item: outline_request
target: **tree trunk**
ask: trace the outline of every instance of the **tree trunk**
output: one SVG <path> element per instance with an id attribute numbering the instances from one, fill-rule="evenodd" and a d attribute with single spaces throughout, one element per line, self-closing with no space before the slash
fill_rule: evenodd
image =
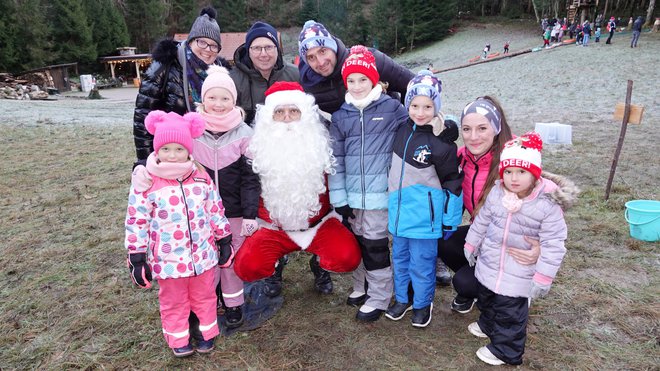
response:
<path id="1" fill-rule="evenodd" d="M 646 21 L 646 25 L 650 27 L 651 26 L 653 21 L 653 17 L 655 5 L 655 0 L 650 0 L 649 2 L 649 6 L 647 10 Z"/>
<path id="2" fill-rule="evenodd" d="M 605 3 L 604 10 L 602 14 L 603 14 L 603 21 L 606 22 L 609 20 L 609 17 L 607 13 L 608 12 L 608 8 L 609 0 L 606 0 Z"/>
<path id="3" fill-rule="evenodd" d="M 535 0 L 530 0 L 530 1 L 532 4 L 534 11 L 537 23 L 541 21 L 540 20 Z"/>

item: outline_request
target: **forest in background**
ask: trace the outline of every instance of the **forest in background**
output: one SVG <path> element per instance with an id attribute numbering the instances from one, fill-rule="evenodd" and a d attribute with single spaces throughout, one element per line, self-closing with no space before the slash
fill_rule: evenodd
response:
<path id="1" fill-rule="evenodd" d="M 386 52 L 404 52 L 424 43 L 439 40 L 448 35 L 455 20 L 460 17 L 502 16 L 509 18 L 521 18 L 564 17 L 572 0 L 444 0 L 427 1 L 413 0 L 227 0 L 223 1 L 177 0 L 0 0 L 0 72 L 16 73 L 52 64 L 79 62 L 81 72 L 93 69 L 99 56 L 117 55 L 116 47 L 135 46 L 139 53 L 149 52 L 155 41 L 179 33 L 186 33 L 202 7 L 212 5 L 217 9 L 220 27 L 223 32 L 245 32 L 255 20 L 264 20 L 278 27 L 299 27 L 310 18 L 325 24 L 328 29 L 348 45 L 363 44 L 376 47 Z M 643 15 L 648 23 L 652 21 L 655 9 L 655 0 L 592 0 L 592 4 L 598 4 L 597 13 L 625 17 Z"/>

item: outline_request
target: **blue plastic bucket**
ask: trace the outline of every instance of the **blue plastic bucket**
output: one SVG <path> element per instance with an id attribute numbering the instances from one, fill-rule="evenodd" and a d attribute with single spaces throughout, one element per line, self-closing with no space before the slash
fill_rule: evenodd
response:
<path id="1" fill-rule="evenodd" d="M 625 203 L 626 208 L 625 213 L 625 219 L 629 224 L 631 237 L 645 241 L 654 242 L 660 240 L 660 201 L 650 200 L 633 200 Z"/>

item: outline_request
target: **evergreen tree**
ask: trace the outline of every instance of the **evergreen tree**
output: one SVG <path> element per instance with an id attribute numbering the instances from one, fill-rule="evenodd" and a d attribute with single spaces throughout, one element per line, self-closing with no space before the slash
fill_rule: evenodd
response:
<path id="1" fill-rule="evenodd" d="M 217 11 L 217 21 L 220 26 L 221 32 L 246 32 L 251 25 L 248 19 L 247 13 L 248 9 L 247 0 L 226 0 L 224 1 L 216 1 L 215 7 Z"/>
<path id="2" fill-rule="evenodd" d="M 348 19 L 346 31 L 346 36 L 343 40 L 347 46 L 357 45 L 358 44 L 368 46 L 369 38 L 369 23 L 363 13 L 363 7 L 361 3 L 354 1 L 350 3 L 348 13 Z"/>
<path id="3" fill-rule="evenodd" d="M 32 69 L 44 66 L 53 62 L 57 56 L 52 53 L 51 47 L 52 45 L 50 34 L 51 29 L 47 21 L 46 15 L 50 10 L 41 4 L 40 0 L 20 0 L 17 4 L 14 20 L 17 28 L 15 43 L 17 56 L 17 64 L 14 70 L 18 72 Z"/>
<path id="4" fill-rule="evenodd" d="M 128 30 L 124 18 L 111 0 L 84 0 L 86 14 L 92 30 L 92 37 L 93 41 L 96 45 L 97 52 L 100 56 L 116 54 L 116 48 L 123 46 L 128 46 Z"/>
<path id="5" fill-rule="evenodd" d="M 167 17 L 165 22 L 167 26 L 167 35 L 172 35 L 176 33 L 187 33 L 198 14 L 197 6 L 193 0 L 171 0 Z"/>
<path id="6" fill-rule="evenodd" d="M 401 32 L 401 15 L 399 2 L 395 0 L 377 0 L 371 15 L 371 33 L 372 37 L 371 42 L 372 46 L 377 48 L 382 51 L 389 52 L 397 52 L 400 46 Z"/>
<path id="7" fill-rule="evenodd" d="M 97 57 L 96 46 L 93 42 L 91 26 L 89 26 L 83 5 L 82 0 L 51 0 L 51 6 L 50 21 L 52 29 L 51 35 L 53 42 L 53 50 L 55 54 L 55 58 L 58 63 L 69 63 L 74 62 L 87 63 L 91 63 L 95 61 Z"/>
<path id="8" fill-rule="evenodd" d="M 319 16 L 316 0 L 303 0 L 302 6 L 298 15 L 298 21 L 301 26 L 308 20 L 318 20 Z"/>
<path id="9" fill-rule="evenodd" d="M 348 33 L 347 14 L 346 0 L 325 0 L 322 7 L 319 9 L 319 13 L 317 21 L 323 24 L 331 34 L 336 36 L 343 40 L 347 37 Z"/>
<path id="10" fill-rule="evenodd" d="M 166 18 L 168 9 L 161 0 L 124 0 L 126 23 L 128 27 L 132 45 L 138 48 L 139 52 L 145 52 L 150 50 L 155 41 L 166 36 L 173 36 L 166 34 L 165 18 Z"/>
<path id="11" fill-rule="evenodd" d="M 9 0 L 0 0 L 0 72 L 13 71 L 17 66 L 17 52 L 15 48 L 16 36 L 16 24 L 14 16 L 15 12 L 13 1 Z"/>
<path id="12" fill-rule="evenodd" d="M 447 29 L 451 26 L 451 21 L 456 10 L 456 4 L 455 0 L 437 0 L 432 2 L 421 0 L 405 0 L 403 6 L 403 33 L 408 49 L 412 50 L 415 45 L 420 42 L 439 40 L 448 33 Z"/>

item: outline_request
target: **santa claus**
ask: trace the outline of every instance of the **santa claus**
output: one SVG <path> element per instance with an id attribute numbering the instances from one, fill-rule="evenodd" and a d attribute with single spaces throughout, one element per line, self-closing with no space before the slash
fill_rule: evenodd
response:
<path id="1" fill-rule="evenodd" d="M 266 91 L 265 103 L 256 109 L 254 133 L 249 148 L 253 158 L 253 170 L 260 178 L 262 189 L 258 219 L 260 228 L 246 240 L 236 256 L 234 268 L 237 275 L 246 282 L 267 278 L 267 295 L 278 296 L 281 290 L 283 259 L 288 253 L 301 250 L 311 253 L 310 267 L 315 276 L 315 289 L 322 293 L 332 293 L 332 282 L 328 272 L 351 272 L 358 266 L 361 257 L 358 243 L 353 235 L 340 221 L 340 216 L 331 210 L 326 185 L 326 175 L 330 173 L 334 162 L 327 128 L 321 121 L 313 96 L 306 94 L 297 82 L 277 82 Z"/>

